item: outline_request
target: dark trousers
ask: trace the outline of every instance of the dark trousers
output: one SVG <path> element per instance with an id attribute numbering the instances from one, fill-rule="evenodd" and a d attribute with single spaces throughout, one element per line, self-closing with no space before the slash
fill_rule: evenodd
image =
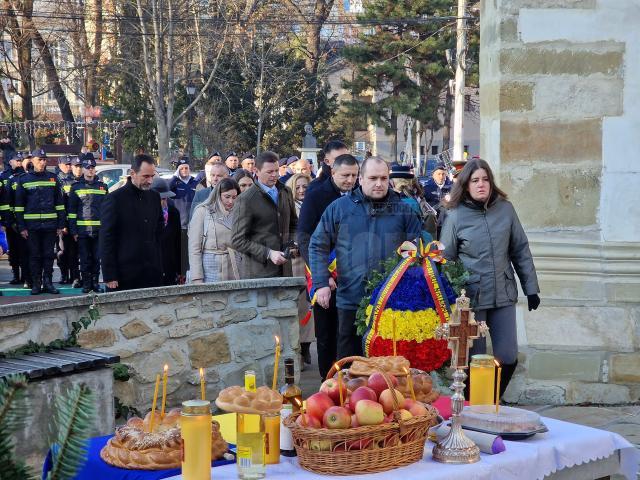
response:
<path id="1" fill-rule="evenodd" d="M 186 273 L 189 269 L 188 244 L 188 229 L 181 229 L 181 240 L 180 247 L 181 251 L 180 256 L 181 260 L 180 261 L 180 274 L 182 277 L 186 277 Z"/>
<path id="2" fill-rule="evenodd" d="M 313 310 L 317 348 L 318 361 L 320 376 L 324 379 L 334 363 L 337 359 L 338 323 L 338 314 L 336 306 L 335 292 L 333 292 L 331 298 L 329 308 L 325 309 L 316 303 L 313 308 Z"/>
<path id="3" fill-rule="evenodd" d="M 62 236 L 63 249 L 64 249 L 58 263 L 62 273 L 68 272 L 70 280 L 75 280 L 80 278 L 78 256 L 78 243 L 69 232 Z"/>
<path id="4" fill-rule="evenodd" d="M 362 338 L 356 334 L 356 328 L 355 323 L 357 310 L 338 309 L 338 343 L 337 354 L 338 358 L 342 358 L 350 356 L 362 356 Z"/>
<path id="5" fill-rule="evenodd" d="M 28 240 L 27 238 L 29 251 L 31 272 L 32 278 L 39 281 L 42 275 L 46 278 L 51 278 L 53 271 L 54 252 L 57 235 L 55 230 L 28 230 Z"/>
<path id="6" fill-rule="evenodd" d="M 21 240 L 22 238 L 20 234 L 10 227 L 6 227 L 6 233 L 7 241 L 9 249 L 9 263 L 11 267 L 20 267 L 21 263 L 21 255 L 24 255 L 22 251 L 21 252 L 23 246 Z"/>
<path id="7" fill-rule="evenodd" d="M 97 236 L 94 237 L 87 236 L 78 238 L 78 246 L 80 261 L 80 266 L 83 282 L 91 282 L 95 276 L 96 280 L 99 276 L 100 270 L 100 260 L 98 248 L 99 240 Z"/>

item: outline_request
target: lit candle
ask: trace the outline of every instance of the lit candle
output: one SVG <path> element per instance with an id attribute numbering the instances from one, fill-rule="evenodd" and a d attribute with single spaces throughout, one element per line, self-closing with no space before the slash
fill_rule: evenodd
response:
<path id="1" fill-rule="evenodd" d="M 275 338 L 276 342 L 275 353 L 274 367 L 272 383 L 272 390 L 276 390 L 277 386 L 278 369 L 280 352 L 280 341 L 278 336 L 276 334 Z"/>
<path id="2" fill-rule="evenodd" d="M 168 369 L 168 365 L 166 364 L 164 365 L 163 382 L 162 402 L 161 407 L 161 415 L 160 413 L 161 420 L 163 420 L 165 415 L 166 401 L 167 391 Z"/>
<path id="3" fill-rule="evenodd" d="M 397 356 L 396 341 L 396 322 L 395 315 L 393 315 L 392 318 L 392 334 L 393 352 L 393 356 Z"/>
<path id="4" fill-rule="evenodd" d="M 406 367 L 402 367 L 407 375 L 407 381 L 411 396 L 414 401 L 416 400 L 415 392 L 414 391 L 412 377 L 410 371 Z"/>
<path id="5" fill-rule="evenodd" d="M 340 399 L 340 406 L 344 406 L 343 389 L 343 385 L 342 370 L 338 364 L 339 363 L 335 363 L 335 367 L 337 371 L 338 375 L 338 384 Z"/>
<path id="6" fill-rule="evenodd" d="M 201 399 L 202 401 L 206 400 L 205 389 L 205 379 L 204 368 L 201 367 L 199 370 L 200 379 Z"/>
<path id="7" fill-rule="evenodd" d="M 497 414 L 499 413 L 500 393 L 501 371 L 501 366 L 497 360 L 495 360 L 495 363 L 497 367 L 497 378 L 495 396 L 495 413 Z"/>
<path id="8" fill-rule="evenodd" d="M 297 405 L 299 409 L 301 418 L 302 418 L 301 423 L 302 421 L 303 426 L 307 426 L 305 411 L 305 409 L 301 400 L 297 398 L 294 398 L 294 401 Z"/>
<path id="9" fill-rule="evenodd" d="M 154 392 L 153 396 L 152 405 L 151 416 L 149 426 L 149 432 L 153 432 L 154 425 L 155 421 L 155 414 L 157 402 L 158 393 L 159 393 L 160 378 L 160 374 L 157 374 L 156 379 Z"/>

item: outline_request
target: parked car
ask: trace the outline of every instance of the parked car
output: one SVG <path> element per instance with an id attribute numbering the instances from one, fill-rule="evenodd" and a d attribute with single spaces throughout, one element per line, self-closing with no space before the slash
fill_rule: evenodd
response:
<path id="1" fill-rule="evenodd" d="M 107 184 L 110 189 L 117 183 L 127 177 L 131 168 L 131 164 L 115 164 L 111 165 L 101 165 L 96 167 L 96 174 L 99 179 L 100 180 Z M 170 179 L 174 172 L 165 168 L 157 167 L 157 173 L 164 179 Z"/>

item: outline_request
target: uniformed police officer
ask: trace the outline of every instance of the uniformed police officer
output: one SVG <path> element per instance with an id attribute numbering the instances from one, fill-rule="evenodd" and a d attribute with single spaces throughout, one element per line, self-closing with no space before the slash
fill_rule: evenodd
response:
<path id="1" fill-rule="evenodd" d="M 24 283 L 24 270 L 22 276 L 20 271 L 21 263 L 21 256 L 25 254 L 24 250 L 25 242 L 17 231 L 13 209 L 14 192 L 13 187 L 14 183 L 13 179 L 24 172 L 22 166 L 23 156 L 21 152 L 16 152 L 9 160 L 9 167 L 2 171 L 0 175 L 0 221 L 5 229 L 9 250 L 9 263 L 12 270 L 13 278 L 9 283 L 12 285 L 18 285 Z"/>
<path id="2" fill-rule="evenodd" d="M 98 179 L 95 172 L 96 162 L 93 154 L 87 153 L 82 156 L 82 164 L 83 178 L 72 186 L 69 196 L 69 207 L 68 214 L 70 234 L 78 243 L 80 258 L 80 266 L 82 277 L 82 292 L 87 294 L 91 291 L 100 292 L 99 278 L 100 270 L 100 260 L 98 248 L 99 240 L 101 206 L 108 192 L 108 186 Z"/>
<path id="3" fill-rule="evenodd" d="M 32 153 L 33 172 L 26 173 L 18 177 L 15 200 L 15 212 L 19 232 L 28 242 L 31 267 L 32 284 L 31 295 L 37 295 L 43 291 L 47 293 L 58 294 L 59 292 L 53 285 L 52 279 L 54 254 L 54 245 L 56 241 L 56 236 L 61 234 L 65 224 L 65 216 L 64 203 L 61 186 L 55 174 L 46 170 L 47 161 L 45 152 L 40 149 Z"/>

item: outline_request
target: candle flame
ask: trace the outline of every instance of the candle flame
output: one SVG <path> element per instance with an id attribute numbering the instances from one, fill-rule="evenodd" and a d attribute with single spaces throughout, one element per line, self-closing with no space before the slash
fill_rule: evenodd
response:
<path id="1" fill-rule="evenodd" d="M 278 346 L 280 344 L 280 340 L 278 336 L 279 335 L 275 335 L 276 346 Z"/>
<path id="2" fill-rule="evenodd" d="M 296 403 L 299 408 L 302 408 L 302 403 L 300 399 L 296 398 L 294 398 L 295 403 Z"/>
<path id="3" fill-rule="evenodd" d="M 334 367 L 338 372 L 342 370 L 341 369 L 338 363 L 336 362 L 334 365 Z"/>
<path id="4" fill-rule="evenodd" d="M 498 359 L 494 359 L 495 366 L 499 368 L 501 367 L 500 363 L 496 360 Z"/>
<path id="5" fill-rule="evenodd" d="M 200 367 L 199 372 L 201 378 L 204 378 L 204 368 Z"/>
<path id="6" fill-rule="evenodd" d="M 165 364 L 163 369 L 164 373 L 167 373 L 168 371 L 168 364 Z"/>

